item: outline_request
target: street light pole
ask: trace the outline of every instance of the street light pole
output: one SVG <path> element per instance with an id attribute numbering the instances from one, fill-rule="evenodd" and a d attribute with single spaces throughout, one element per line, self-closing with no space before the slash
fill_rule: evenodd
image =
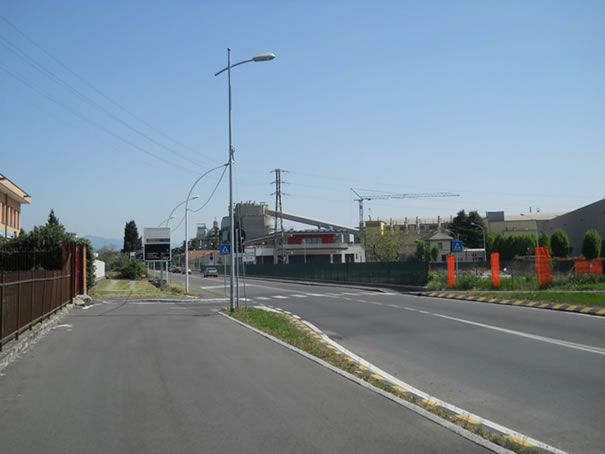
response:
<path id="1" fill-rule="evenodd" d="M 487 260 L 486 241 L 485 231 L 484 227 L 478 224 L 474 223 L 471 222 L 471 225 L 481 228 L 483 236 L 484 255 L 484 260 L 487 264 Z"/>
<path id="2" fill-rule="evenodd" d="M 228 47 L 227 52 L 228 56 L 227 67 L 216 73 L 215 76 L 217 76 L 226 70 L 228 74 L 228 118 L 229 140 L 229 206 L 230 228 L 230 241 L 231 247 L 230 256 L 231 260 L 230 275 L 230 312 L 234 312 L 236 306 L 234 297 L 235 273 L 235 250 L 237 243 L 235 240 L 234 224 L 233 195 L 232 171 L 234 150 L 232 143 L 232 101 L 231 78 L 231 69 L 236 66 L 246 63 L 253 62 L 259 62 L 268 61 L 274 59 L 275 55 L 271 53 L 263 54 L 257 56 L 250 59 L 239 62 L 231 65 L 231 49 Z"/>
<path id="3" fill-rule="evenodd" d="M 200 176 L 193 184 L 184 203 L 185 203 L 185 263 L 186 285 L 186 295 L 189 291 L 189 270 L 188 247 L 188 214 L 189 210 L 188 207 L 189 201 L 197 198 L 200 196 L 195 196 L 191 197 L 191 193 L 199 181 L 207 175 L 212 172 L 225 166 L 227 164 L 220 164 L 222 165 L 213 168 L 207 171 Z"/>

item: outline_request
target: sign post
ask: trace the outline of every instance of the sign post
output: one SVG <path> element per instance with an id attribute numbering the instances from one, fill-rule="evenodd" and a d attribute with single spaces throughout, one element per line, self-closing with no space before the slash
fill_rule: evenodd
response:
<path id="1" fill-rule="evenodd" d="M 171 250 L 170 227 L 152 227 L 150 228 L 144 228 L 144 260 L 151 262 L 160 262 L 161 273 L 160 276 L 160 288 L 162 292 L 164 288 L 164 263 L 169 263 L 171 259 Z"/>

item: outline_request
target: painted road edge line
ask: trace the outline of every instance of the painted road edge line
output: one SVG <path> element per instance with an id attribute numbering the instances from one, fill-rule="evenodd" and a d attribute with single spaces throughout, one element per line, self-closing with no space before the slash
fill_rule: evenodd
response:
<path id="1" fill-rule="evenodd" d="M 279 344 L 286 348 L 299 354 L 304 357 L 361 386 L 405 407 L 447 429 L 465 438 L 498 454 L 514 454 L 514 452 L 504 448 L 481 437 L 424 409 L 393 394 L 376 387 L 364 380 L 340 369 L 324 361 L 265 332 L 238 320 L 220 311 L 220 315 L 255 332 L 260 335 Z"/>
<path id="2" fill-rule="evenodd" d="M 531 300 L 523 300 L 502 298 L 482 297 L 475 294 L 470 294 L 458 293 L 454 294 L 450 293 L 446 294 L 442 292 L 418 292 L 417 296 L 462 300 L 477 302 L 533 308 L 584 314 L 584 315 L 605 316 L 605 308 L 598 306 L 586 306 L 573 304 L 550 302 L 539 302 Z"/>

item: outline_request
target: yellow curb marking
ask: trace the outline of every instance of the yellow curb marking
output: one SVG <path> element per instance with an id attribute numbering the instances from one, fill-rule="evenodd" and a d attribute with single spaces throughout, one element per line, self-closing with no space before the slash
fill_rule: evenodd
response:
<path id="1" fill-rule="evenodd" d="M 370 369 L 365 366 L 361 365 L 359 365 L 358 368 L 359 369 L 363 371 L 369 371 Z"/>
<path id="2" fill-rule="evenodd" d="M 473 295 L 469 296 L 468 295 L 467 300 L 473 300 L 477 297 Z"/>
<path id="3" fill-rule="evenodd" d="M 382 377 L 381 375 L 375 374 L 371 374 L 370 377 L 375 379 L 377 380 L 386 381 L 386 378 Z"/>
<path id="4" fill-rule="evenodd" d="M 579 306 L 575 305 L 571 305 L 573 306 L 570 306 L 564 310 L 571 311 L 575 310 L 575 309 Z"/>
<path id="5" fill-rule="evenodd" d="M 520 305 L 525 301 L 521 300 L 518 300 L 514 302 L 513 305 Z"/>
<path id="6" fill-rule="evenodd" d="M 446 295 L 443 293 L 441 293 L 437 296 L 439 297 L 443 297 Z"/>
<path id="7" fill-rule="evenodd" d="M 435 407 L 439 406 L 439 404 L 438 403 L 427 399 L 424 399 L 420 401 L 420 402 L 425 405 Z"/>
<path id="8" fill-rule="evenodd" d="M 480 421 L 478 420 L 465 415 L 456 415 L 456 418 L 460 419 L 468 423 L 476 425 L 480 424 Z"/>
<path id="9" fill-rule="evenodd" d="M 564 304 L 557 304 L 551 308 L 557 310 L 561 308 Z"/>
<path id="10" fill-rule="evenodd" d="M 579 312 L 584 313 L 586 313 L 591 311 L 593 309 L 590 307 L 586 307 Z"/>
<path id="11" fill-rule="evenodd" d="M 352 362 L 356 362 L 356 360 L 354 358 L 347 356 L 344 358 L 348 361 Z"/>
<path id="12" fill-rule="evenodd" d="M 534 445 L 520 438 L 516 437 L 512 435 L 506 435 L 504 438 L 508 439 L 522 446 L 526 447 L 530 447 L 534 446 Z"/>
<path id="13" fill-rule="evenodd" d="M 393 390 L 394 389 L 399 392 L 402 393 L 406 393 L 409 391 L 404 388 L 400 386 L 393 386 Z"/>
<path id="14" fill-rule="evenodd" d="M 538 302 L 534 301 L 530 301 L 528 305 L 530 307 L 532 307 L 538 304 Z"/>
<path id="15" fill-rule="evenodd" d="M 448 298 L 452 298 L 456 296 L 456 294 L 448 294 L 447 296 Z"/>
<path id="16" fill-rule="evenodd" d="M 438 294 L 437 293 L 437 292 L 433 292 L 428 295 L 432 297 Z"/>
<path id="17" fill-rule="evenodd" d="M 605 309 L 603 309 L 599 311 L 598 310 L 597 315 L 605 315 Z"/>
<path id="18" fill-rule="evenodd" d="M 541 303 L 539 307 L 541 308 L 545 308 L 549 306 L 549 304 L 547 303 L 543 303 L 542 305 Z"/>
<path id="19" fill-rule="evenodd" d="M 479 297 L 477 300 L 481 302 L 486 300 L 488 298 L 486 297 Z"/>
<path id="20" fill-rule="evenodd" d="M 465 298 L 465 295 L 459 295 L 455 298 L 457 299 L 461 299 Z"/>
<path id="21" fill-rule="evenodd" d="M 510 300 L 506 299 L 499 301 L 499 304 L 506 304 L 510 302 Z"/>
<path id="22" fill-rule="evenodd" d="M 492 298 L 487 302 L 493 303 L 498 301 L 498 298 Z"/>

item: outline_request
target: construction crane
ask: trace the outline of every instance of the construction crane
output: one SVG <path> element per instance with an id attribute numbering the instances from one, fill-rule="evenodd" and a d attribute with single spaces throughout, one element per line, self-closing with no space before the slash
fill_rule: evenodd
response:
<path id="1" fill-rule="evenodd" d="M 446 192 L 430 193 L 387 193 L 367 195 L 361 195 L 358 191 L 372 192 L 368 190 L 351 188 L 350 189 L 359 199 L 353 199 L 359 203 L 359 231 L 363 232 L 363 204 L 364 200 L 370 201 L 371 200 L 399 199 L 410 198 L 423 198 L 446 197 L 457 197 L 460 195 L 458 194 Z"/>

